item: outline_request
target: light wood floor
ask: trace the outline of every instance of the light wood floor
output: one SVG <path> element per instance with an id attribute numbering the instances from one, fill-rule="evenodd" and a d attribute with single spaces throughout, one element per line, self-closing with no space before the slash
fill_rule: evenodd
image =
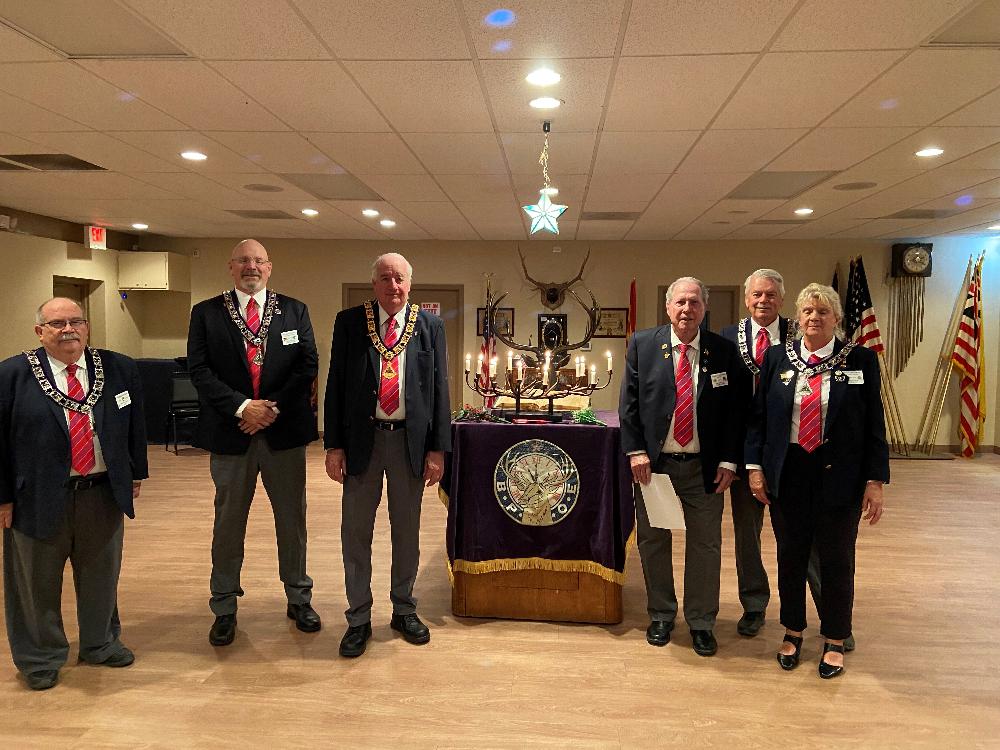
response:
<path id="1" fill-rule="evenodd" d="M 309 570 L 315 581 L 314 603 L 326 626 L 319 634 L 301 634 L 284 615 L 270 513 L 262 491 L 252 512 L 236 643 L 218 650 L 206 643 L 212 617 L 207 607 L 212 498 L 207 455 L 190 450 L 176 456 L 150 448 L 152 478 L 144 486 L 136 521 L 128 523 L 120 600 L 124 640 L 138 655 L 132 668 L 115 670 L 76 664 L 76 629 L 69 576 L 63 603 L 72 656 L 55 690 L 29 692 L 10 662 L 5 637 L 0 645 L 0 737 L 3 747 L 294 747 L 309 739 L 321 747 L 727 747 L 971 748 L 1000 746 L 1000 669 L 997 665 L 1000 586 L 1000 456 L 986 456 L 970 461 L 894 461 L 884 521 L 860 533 L 855 620 L 859 649 L 847 658 L 848 674 L 831 682 L 819 680 L 815 668 L 821 643 L 813 628 L 804 646 L 804 662 L 796 672 L 783 673 L 772 657 L 781 635 L 775 596 L 763 634 L 752 640 L 735 635 L 738 605 L 727 508 L 718 656 L 697 657 L 681 622 L 666 649 L 645 644 L 645 597 L 637 552 L 630 556 L 625 598 L 625 622 L 613 627 L 460 619 L 452 616 L 443 542 L 445 512 L 434 491 L 425 493 L 422 538 L 423 562 L 417 585 L 421 615 L 433 630 L 429 646 L 409 646 L 388 629 L 388 527 L 383 504 L 376 533 L 374 637 L 365 656 L 353 661 L 337 657 L 344 604 L 339 537 L 339 487 L 326 480 L 319 448 L 309 449 Z M 765 527 L 765 556 L 773 579 L 775 543 Z M 675 541 L 675 566 L 680 590 L 683 546 Z"/>

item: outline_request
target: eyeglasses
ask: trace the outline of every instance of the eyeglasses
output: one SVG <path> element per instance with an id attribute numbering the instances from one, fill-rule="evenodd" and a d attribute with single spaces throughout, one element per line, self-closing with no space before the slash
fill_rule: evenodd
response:
<path id="1" fill-rule="evenodd" d="M 238 257 L 231 260 L 238 265 L 246 266 L 253 264 L 260 266 L 270 265 L 270 261 L 266 259 L 257 257 Z"/>
<path id="2" fill-rule="evenodd" d="M 41 324 L 55 330 L 62 330 L 68 325 L 75 329 L 81 329 L 87 326 L 88 322 L 86 319 L 78 318 L 66 320 L 59 319 L 44 322 Z"/>

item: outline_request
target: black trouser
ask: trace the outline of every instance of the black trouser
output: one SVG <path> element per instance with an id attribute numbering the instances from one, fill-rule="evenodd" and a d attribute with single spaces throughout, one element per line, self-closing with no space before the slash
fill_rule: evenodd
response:
<path id="1" fill-rule="evenodd" d="M 806 577 L 811 548 L 815 545 L 819 560 L 822 596 L 818 604 L 821 633 L 827 638 L 837 641 L 851 636 L 854 590 L 855 546 L 861 512 L 860 498 L 846 506 L 829 507 L 824 503 L 822 489 L 826 462 L 822 445 L 812 455 L 793 443 L 789 448 L 781 477 L 780 496 L 771 504 L 771 516 L 777 544 L 781 623 L 789 630 L 800 631 L 806 629 Z"/>

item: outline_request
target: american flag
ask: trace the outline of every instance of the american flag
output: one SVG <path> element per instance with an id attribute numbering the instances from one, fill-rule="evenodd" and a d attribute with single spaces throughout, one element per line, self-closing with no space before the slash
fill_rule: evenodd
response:
<path id="1" fill-rule="evenodd" d="M 633 278 L 630 286 L 629 307 L 626 325 L 626 345 L 629 342 L 636 329 L 637 300 L 636 291 L 636 279 Z"/>
<path id="2" fill-rule="evenodd" d="M 856 342 L 861 346 L 871 349 L 877 353 L 885 351 L 861 256 L 851 261 L 847 290 L 844 326 L 848 339 Z"/>
<path id="3" fill-rule="evenodd" d="M 481 370 L 479 376 L 479 384 L 482 389 L 488 389 L 490 385 L 489 369 L 491 360 L 496 354 L 496 341 L 489 324 L 489 316 L 487 315 L 484 321 L 484 336 L 480 351 L 482 362 Z M 492 408 L 496 402 L 496 396 L 484 397 L 484 408 Z"/>
<path id="4" fill-rule="evenodd" d="M 951 363 L 960 372 L 960 418 L 958 431 L 961 442 L 961 456 L 972 457 L 976 451 L 985 419 L 985 385 L 983 375 L 982 273 L 982 256 L 977 264 L 970 280 L 965 306 L 960 321 Z"/>

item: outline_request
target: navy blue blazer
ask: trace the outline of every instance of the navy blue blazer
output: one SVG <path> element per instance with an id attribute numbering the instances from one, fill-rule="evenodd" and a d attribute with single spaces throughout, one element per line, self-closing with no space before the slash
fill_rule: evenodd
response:
<path id="1" fill-rule="evenodd" d="M 623 452 L 645 451 L 652 461 L 659 456 L 668 435 L 676 398 L 675 375 L 671 353 L 673 343 L 671 325 L 636 331 L 628 346 L 620 396 L 619 409 Z M 720 462 L 741 463 L 746 405 L 744 379 L 748 370 L 741 364 L 734 344 L 714 333 L 702 331 L 698 365 L 700 369 L 696 397 L 697 425 L 704 482 L 707 493 L 715 493 L 715 477 Z M 712 384 L 712 375 L 724 375 L 717 387 Z"/>
<path id="2" fill-rule="evenodd" d="M 880 368 L 876 353 L 859 345 L 849 353 L 844 363 L 831 372 L 829 401 L 823 427 L 823 441 L 820 447 L 825 461 L 821 480 L 824 503 L 831 507 L 861 505 L 866 482 L 870 480 L 889 481 L 889 452 L 885 434 L 885 421 L 880 389 Z M 789 446 L 794 393 L 798 372 L 790 362 L 784 347 L 774 346 L 766 354 L 760 382 L 750 415 L 745 446 L 746 462 L 763 466 L 769 494 L 780 502 L 782 470 Z M 860 372 L 864 383 L 855 384 L 848 382 L 847 371 Z M 844 343 L 838 340 L 834 344 L 834 356 L 843 349 Z M 797 356 L 801 348 L 801 340 L 793 344 Z"/>
<path id="3" fill-rule="evenodd" d="M 326 449 L 344 449 L 346 456 L 346 473 L 353 476 L 363 473 L 369 464 L 374 443 L 375 414 L 381 369 L 381 357 L 369 338 L 364 306 L 358 306 L 338 312 L 334 325 L 330 365 L 324 403 L 324 443 Z M 421 310 L 415 323 L 414 332 L 405 349 L 405 402 L 407 447 L 411 468 L 416 477 L 423 474 L 426 453 L 430 451 L 449 451 L 451 447 L 450 407 L 445 330 L 442 319 Z"/>
<path id="4" fill-rule="evenodd" d="M 24 355 L 19 354 L 0 363 L 0 504 L 13 503 L 13 528 L 35 539 L 49 539 L 58 531 L 70 494 L 68 487 L 71 466 L 69 431 L 64 409 L 43 393 Z M 105 377 L 103 394 L 94 407 L 94 421 L 115 502 L 129 518 L 134 517 L 132 481 L 146 479 L 148 474 L 142 389 L 136 362 L 124 355 L 99 348 Z M 35 352 L 49 381 L 55 383 L 44 347 Z M 93 386 L 95 376 L 92 352 L 88 347 L 86 354 L 89 383 Z M 131 403 L 119 407 L 116 396 L 127 391 Z"/>

